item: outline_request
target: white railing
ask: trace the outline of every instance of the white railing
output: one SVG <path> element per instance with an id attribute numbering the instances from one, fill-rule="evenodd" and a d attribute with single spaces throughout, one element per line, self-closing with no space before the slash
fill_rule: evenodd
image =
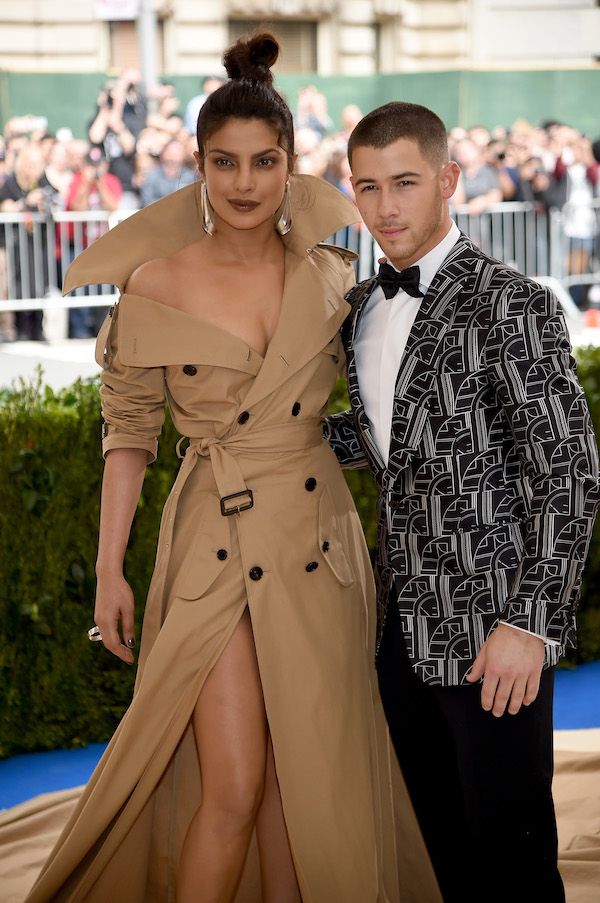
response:
<path id="1" fill-rule="evenodd" d="M 81 212 L 27 213 L 0 213 L 0 311 L 54 310 L 81 307 L 109 306 L 116 298 L 115 287 L 107 285 L 82 287 L 67 298 L 61 298 L 62 278 L 72 260 L 97 238 L 133 212 L 85 211 Z M 599 282 L 600 203 L 600 198 L 585 206 L 566 205 L 562 210 L 553 210 L 548 214 L 529 203 L 506 203 L 495 205 L 479 215 L 470 214 L 466 206 L 454 208 L 451 212 L 459 227 L 485 252 L 507 263 L 526 275 L 566 288 Z M 364 279 L 376 271 L 378 258 L 382 253 L 365 228 L 357 225 L 339 231 L 330 240 L 358 252 L 357 278 Z M 573 318 L 576 308 L 565 301 L 565 314 Z"/>

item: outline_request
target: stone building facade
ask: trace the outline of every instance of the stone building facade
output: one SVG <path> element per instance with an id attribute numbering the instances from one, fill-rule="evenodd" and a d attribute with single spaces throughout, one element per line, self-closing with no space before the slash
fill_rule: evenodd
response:
<path id="1" fill-rule="evenodd" d="M 600 7 L 595 0 L 435 0 L 151 0 L 158 19 L 156 52 L 159 71 L 177 75 L 219 73 L 222 49 L 241 32 L 264 22 L 271 24 L 282 38 L 286 50 L 279 71 L 348 75 L 474 68 L 597 68 L 600 51 Z M 16 71 L 53 72 L 96 72 L 139 63 L 135 18 L 136 0 L 0 0 L 0 68 Z"/>

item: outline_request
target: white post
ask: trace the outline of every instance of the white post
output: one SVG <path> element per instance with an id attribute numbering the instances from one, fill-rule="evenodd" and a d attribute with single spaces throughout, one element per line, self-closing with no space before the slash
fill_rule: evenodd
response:
<path id="1" fill-rule="evenodd" d="M 155 86 L 157 81 L 156 62 L 156 17 L 153 7 L 153 0 L 140 0 L 137 21 L 140 51 L 141 71 L 143 88 L 147 92 Z"/>

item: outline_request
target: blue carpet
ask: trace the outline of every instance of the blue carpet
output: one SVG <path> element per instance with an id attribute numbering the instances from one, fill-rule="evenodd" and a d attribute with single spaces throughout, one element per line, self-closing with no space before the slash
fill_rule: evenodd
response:
<path id="1" fill-rule="evenodd" d="M 559 669 L 556 673 L 554 708 L 554 726 L 556 730 L 596 728 L 600 728 L 600 660 L 577 667 L 573 670 Z"/>
<path id="2" fill-rule="evenodd" d="M 62 750 L 18 755 L 0 762 L 0 808 L 7 808 L 42 793 L 72 788 L 87 782 L 107 744 L 92 744 L 84 749 Z"/>
<path id="3" fill-rule="evenodd" d="M 86 783 L 105 748 L 105 744 L 93 744 L 84 749 L 64 750 L 19 755 L 0 762 L 0 808 L 7 808 L 42 793 L 74 787 Z M 557 670 L 556 675 L 554 717 L 556 730 L 595 728 L 600 728 L 600 661 L 580 666 L 573 670 Z"/>

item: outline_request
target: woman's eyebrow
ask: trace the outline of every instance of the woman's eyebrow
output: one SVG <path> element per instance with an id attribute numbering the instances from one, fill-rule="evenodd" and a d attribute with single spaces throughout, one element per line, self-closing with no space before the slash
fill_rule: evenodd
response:
<path id="1" fill-rule="evenodd" d="M 233 152 L 223 149 L 218 148 L 214 148 L 208 151 L 209 154 L 219 154 L 227 156 L 234 158 L 238 157 L 239 155 Z M 271 147 L 256 153 L 251 156 L 256 157 L 260 157 L 273 152 L 279 152 L 280 149 L 277 147 Z"/>

